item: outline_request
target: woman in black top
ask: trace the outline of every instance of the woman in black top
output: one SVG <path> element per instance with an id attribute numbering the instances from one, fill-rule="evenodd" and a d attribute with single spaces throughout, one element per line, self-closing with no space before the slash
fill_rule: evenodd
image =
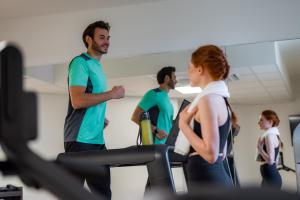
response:
<path id="1" fill-rule="evenodd" d="M 281 141 L 279 137 L 279 133 L 277 127 L 280 121 L 277 115 L 274 111 L 270 110 L 266 110 L 261 113 L 259 123 L 260 129 L 266 131 L 264 135 L 259 138 L 257 146 L 258 152 L 260 156 L 259 162 L 261 162 L 260 169 L 261 174 L 262 178 L 262 182 L 261 187 L 271 187 L 275 188 L 280 189 L 282 185 L 282 180 L 277 168 L 276 162 L 279 151 L 280 145 L 283 146 Z"/>
<path id="2" fill-rule="evenodd" d="M 231 123 L 236 123 L 236 116 L 232 111 L 227 99 L 219 95 L 213 94 L 208 94 L 208 95 L 201 97 L 196 107 L 191 113 L 187 112 L 187 107 L 180 115 L 179 126 L 191 145 L 191 148 L 188 161 L 186 167 L 188 186 L 188 190 L 199 190 L 199 186 L 203 185 L 206 186 L 215 186 L 232 187 L 232 182 L 225 170 L 222 162 L 226 154 L 226 142 L 230 129 Z M 199 48 L 193 53 L 189 67 L 188 73 L 191 85 L 191 86 L 205 88 L 207 85 L 216 81 L 221 81 L 227 78 L 230 68 L 224 55 L 221 49 L 213 45 L 208 45 Z M 190 121 L 194 119 L 194 127 L 190 127 Z"/>

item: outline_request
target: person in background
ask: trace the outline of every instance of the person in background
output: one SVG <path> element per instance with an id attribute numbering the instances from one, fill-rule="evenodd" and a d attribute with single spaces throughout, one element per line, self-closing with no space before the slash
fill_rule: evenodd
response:
<path id="1" fill-rule="evenodd" d="M 154 136 L 154 144 L 165 144 L 166 140 L 171 129 L 173 124 L 173 106 L 170 99 L 168 92 L 172 89 L 174 89 L 177 82 L 175 73 L 176 69 L 172 66 L 168 66 L 161 69 L 157 74 L 157 81 L 160 87 L 153 89 L 149 90 L 143 97 L 134 111 L 131 120 L 140 126 L 140 118 L 141 114 L 148 111 L 150 115 L 152 132 Z M 151 188 L 149 177 L 146 184 L 145 196 Z"/>
<path id="2" fill-rule="evenodd" d="M 261 114 L 258 124 L 261 130 L 265 131 L 259 138 L 257 145 L 258 155 L 259 155 L 257 161 L 261 162 L 260 163 L 260 170 L 262 178 L 262 182 L 261 187 L 272 187 L 277 189 L 281 189 L 282 183 L 282 179 L 278 171 L 276 162 L 279 152 L 280 147 L 284 147 L 280 139 L 278 127 L 280 121 L 276 113 L 272 110 L 264 110 Z"/>
<path id="3" fill-rule="evenodd" d="M 131 120 L 140 126 L 140 117 L 142 113 L 148 111 L 152 120 L 152 131 L 154 134 L 154 144 L 164 144 L 169 133 L 172 127 L 173 117 L 173 106 L 170 99 L 168 92 L 172 89 L 174 89 L 177 82 L 175 72 L 176 71 L 175 67 L 169 66 L 161 69 L 157 74 L 157 80 L 159 87 L 149 90 L 143 97 L 134 111 Z"/>

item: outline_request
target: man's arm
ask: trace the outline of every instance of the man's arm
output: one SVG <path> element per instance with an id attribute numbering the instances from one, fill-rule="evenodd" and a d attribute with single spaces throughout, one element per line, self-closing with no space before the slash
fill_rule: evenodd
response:
<path id="1" fill-rule="evenodd" d="M 145 112 L 143 109 L 138 106 L 137 106 L 135 110 L 132 115 L 131 120 L 137 124 L 138 125 L 140 125 L 140 117 L 143 112 Z M 155 126 L 151 124 L 151 128 L 153 133 L 155 132 L 156 128 Z"/>
<path id="2" fill-rule="evenodd" d="M 143 97 L 141 101 L 139 103 L 135 109 L 132 115 L 131 120 L 137 124 L 138 125 L 140 125 L 140 117 L 142 113 L 147 111 L 156 104 L 156 97 L 155 93 L 151 90 L 149 90 Z M 156 127 L 152 125 L 152 131 L 153 133 L 156 128 Z"/>
<path id="3" fill-rule="evenodd" d="M 75 109 L 86 108 L 96 105 L 109 100 L 112 99 L 116 99 L 123 98 L 125 93 L 124 87 L 122 86 L 116 86 L 112 88 L 112 90 L 103 93 L 93 94 L 89 93 L 85 93 L 86 87 L 76 86 L 70 86 L 69 89 L 72 107 Z"/>
<path id="4" fill-rule="evenodd" d="M 146 112 L 138 106 L 137 106 L 132 115 L 131 120 L 137 124 L 138 125 L 140 125 L 140 117 L 143 112 Z"/>
<path id="5" fill-rule="evenodd" d="M 138 125 L 140 125 L 140 117 L 143 112 L 146 112 L 143 109 L 138 106 L 137 106 L 131 118 L 131 120 L 137 124 Z M 152 133 L 155 133 L 155 131 L 157 132 L 156 135 L 159 139 L 163 139 L 167 137 L 167 133 L 166 132 L 162 130 L 158 130 L 157 127 L 152 124 L 151 125 Z"/>

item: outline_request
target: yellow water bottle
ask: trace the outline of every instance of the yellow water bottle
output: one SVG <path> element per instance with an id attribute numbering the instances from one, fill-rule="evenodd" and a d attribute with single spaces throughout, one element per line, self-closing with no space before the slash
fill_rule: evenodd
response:
<path id="1" fill-rule="evenodd" d="M 143 112 L 140 119 L 141 128 L 142 144 L 145 145 L 152 145 L 153 143 L 153 137 L 152 133 L 150 117 L 148 112 Z"/>

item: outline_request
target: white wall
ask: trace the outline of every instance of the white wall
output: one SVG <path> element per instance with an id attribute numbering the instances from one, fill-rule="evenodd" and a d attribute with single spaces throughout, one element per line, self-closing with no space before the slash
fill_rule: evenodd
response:
<path id="1" fill-rule="evenodd" d="M 234 110 L 238 116 L 239 123 L 241 127 L 240 133 L 236 138 L 234 147 L 237 166 L 242 185 L 256 185 L 256 186 L 260 185 L 261 179 L 259 168 L 259 164 L 255 160 L 256 150 L 256 146 L 259 135 L 262 133 L 259 129 L 257 122 L 258 123 L 259 116 L 262 111 L 266 109 L 271 109 L 275 111 L 278 115 L 281 121 L 279 127 L 281 138 L 284 144 L 283 155 L 284 153 L 284 161 L 286 165 L 294 169 L 295 169 L 295 166 L 293 148 L 291 145 L 291 136 L 288 118 L 289 115 L 296 114 L 300 114 L 300 99 L 291 103 L 279 104 L 257 105 L 234 105 Z M 283 181 L 283 188 L 295 191 L 296 189 L 296 178 L 294 173 L 290 172 L 286 172 L 280 171 Z"/>
<path id="2" fill-rule="evenodd" d="M 48 159 L 56 159 L 56 157 L 59 153 L 63 152 L 63 142 L 64 134 L 63 130 L 65 117 L 67 112 L 67 106 L 68 100 L 67 95 L 47 94 L 39 94 L 38 97 L 38 139 L 32 142 L 31 145 L 32 149 L 36 151 L 41 157 Z"/>
<path id="3" fill-rule="evenodd" d="M 228 45 L 264 41 L 269 41 L 294 38 L 300 38 L 299 17 L 300 1 L 294 0 L 285 1 L 279 0 L 250 0 L 246 1 L 236 0 L 228 0 L 224 1 L 218 0 L 170 0 L 166 1 L 112 8 L 92 10 L 44 16 L 0 21 L 0 40 L 9 40 L 17 42 L 24 50 L 27 66 L 65 63 L 84 49 L 81 39 L 81 34 L 86 25 L 96 20 L 102 19 L 110 22 L 112 26 L 111 32 L 112 38 L 109 56 L 129 56 L 170 51 L 175 51 L 194 48 L 202 44 L 213 43 L 220 45 Z"/>
<path id="4" fill-rule="evenodd" d="M 56 158 L 57 154 L 63 152 L 63 130 L 64 118 L 66 114 L 67 106 L 67 102 L 66 95 L 62 95 L 40 94 L 38 97 L 38 139 L 30 143 L 31 148 L 39 155 L 44 158 L 48 160 L 53 160 Z M 38 190 L 24 186 L 23 183 L 15 176 L 11 177 L 0 177 L 0 186 L 2 187 L 8 184 L 25 187 L 23 189 L 24 200 L 52 200 L 56 198 L 53 195 L 43 190 Z M 0 157 L 5 157 L 1 151 L 2 156 Z"/>

